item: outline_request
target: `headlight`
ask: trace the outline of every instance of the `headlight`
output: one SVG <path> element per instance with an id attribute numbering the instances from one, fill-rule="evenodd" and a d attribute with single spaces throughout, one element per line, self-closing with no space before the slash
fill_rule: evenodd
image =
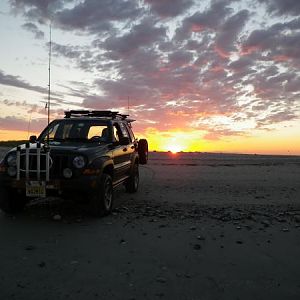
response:
<path id="1" fill-rule="evenodd" d="M 6 161 L 7 159 L 7 164 L 10 166 L 16 166 L 16 153 L 14 152 L 12 153 L 11 153 L 8 155 Z"/>
<path id="2" fill-rule="evenodd" d="M 73 166 L 79 169 L 84 167 L 85 165 L 85 160 L 83 156 L 76 156 L 73 160 Z"/>
<path id="3" fill-rule="evenodd" d="M 12 166 L 9 166 L 7 171 L 8 175 L 12 177 L 16 176 L 17 172 L 17 171 L 16 167 Z"/>

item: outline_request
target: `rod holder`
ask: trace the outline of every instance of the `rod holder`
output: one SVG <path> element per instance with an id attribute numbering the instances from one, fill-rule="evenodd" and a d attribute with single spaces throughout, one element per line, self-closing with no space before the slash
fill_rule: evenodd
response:
<path id="1" fill-rule="evenodd" d="M 16 167 L 17 165 L 17 174 L 16 179 L 19 180 L 20 180 L 20 156 L 21 148 L 19 145 L 17 148 Z"/>

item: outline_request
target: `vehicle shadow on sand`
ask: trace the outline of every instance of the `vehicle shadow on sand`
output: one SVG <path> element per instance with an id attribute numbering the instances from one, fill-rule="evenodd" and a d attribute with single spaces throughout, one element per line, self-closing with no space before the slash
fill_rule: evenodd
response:
<path id="1" fill-rule="evenodd" d="M 117 210 L 123 205 L 127 203 L 131 197 L 130 194 L 125 193 L 123 188 L 120 187 L 114 190 L 115 197 L 112 214 L 108 216 L 98 217 L 92 216 L 88 209 L 88 205 L 85 199 L 71 200 L 73 199 L 66 199 L 59 197 L 51 197 L 32 199 L 25 207 L 24 211 L 20 212 L 16 214 L 5 214 L 3 211 L 2 214 L 7 217 L 15 219 L 17 218 L 23 221 L 30 220 L 38 220 L 62 222 L 67 224 L 88 222 L 89 223 L 97 222 L 101 220 L 107 223 L 111 217 L 115 215 Z"/>

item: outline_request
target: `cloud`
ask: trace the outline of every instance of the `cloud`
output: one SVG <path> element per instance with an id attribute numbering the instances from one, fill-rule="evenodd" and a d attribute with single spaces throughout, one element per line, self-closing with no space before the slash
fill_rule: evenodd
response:
<path id="1" fill-rule="evenodd" d="M 162 17 L 174 17 L 179 15 L 183 13 L 189 8 L 193 5 L 193 1 L 191 0 L 145 0 L 145 3 L 148 3 L 151 7 L 152 11 L 153 11 L 157 14 Z"/>
<path id="2" fill-rule="evenodd" d="M 18 76 L 11 75 L 5 74 L 1 69 L 0 71 L 0 84 L 10 86 L 21 88 L 33 91 L 40 93 L 47 93 L 48 91 L 47 89 L 39 86 L 35 86 L 23 80 Z"/>
<path id="3" fill-rule="evenodd" d="M 232 16 L 225 21 L 217 35 L 216 42 L 216 47 L 217 49 L 222 55 L 227 56 L 233 51 L 236 50 L 236 46 L 237 42 L 236 40 L 238 35 L 242 30 L 248 20 L 250 15 L 248 10 L 242 10 Z"/>
<path id="4" fill-rule="evenodd" d="M 300 14 L 300 2 L 297 0 L 257 0 L 260 2 L 266 4 L 268 12 L 273 13 L 274 13 L 280 16 L 282 15 L 286 15 L 299 16 Z"/>
<path id="5" fill-rule="evenodd" d="M 23 131 L 27 131 L 29 125 L 30 127 L 30 131 L 33 132 L 40 132 L 47 124 L 47 120 L 46 118 L 42 118 L 34 119 L 30 120 L 30 125 L 28 120 L 10 116 L 4 118 L 0 117 L 0 128 L 3 130 Z"/>
<path id="6" fill-rule="evenodd" d="M 11 107 L 20 107 L 25 110 L 29 113 L 37 112 L 39 111 L 41 107 L 36 104 L 30 104 L 26 101 L 16 101 L 5 99 L 3 102 L 4 106 Z"/>
<path id="7" fill-rule="evenodd" d="M 238 59 L 229 63 L 228 67 L 235 71 L 239 71 L 243 70 L 248 67 L 253 65 L 255 63 L 251 58 L 246 56 L 243 56 Z"/>
<path id="8" fill-rule="evenodd" d="M 123 20 L 131 20 L 135 19 L 139 16 L 140 10 L 135 1 L 111 0 L 104 0 L 100 1 L 96 0 L 85 0 L 87 1 L 80 2 L 72 8 L 58 11 L 55 19 L 57 23 L 65 29 L 72 30 L 86 30 L 92 33 L 98 33 L 102 31 L 110 30 L 113 22 L 119 22 Z"/>
<path id="9" fill-rule="evenodd" d="M 36 18 L 40 18 L 38 19 L 44 18 L 49 19 L 49 15 L 50 16 L 55 12 L 63 7 L 65 3 L 72 2 L 69 0 L 42 0 L 44 1 L 36 0 L 9 0 L 11 6 L 14 11 L 24 13 L 27 17 Z"/>
<path id="10" fill-rule="evenodd" d="M 227 6 L 233 1 L 222 0 L 224 1 L 212 1 L 211 6 L 202 12 L 196 12 L 192 15 L 185 18 L 182 23 L 182 27 L 176 29 L 176 39 L 181 40 L 185 38 L 192 32 L 201 32 L 205 30 L 215 30 L 223 23 L 226 18 L 233 10 Z"/>
<path id="11" fill-rule="evenodd" d="M 240 136 L 244 136 L 246 135 L 245 132 L 228 129 L 218 129 L 210 127 L 211 128 L 206 128 L 207 133 L 203 135 L 203 139 L 208 140 L 214 141 L 222 139 L 225 137 Z"/>
<path id="12" fill-rule="evenodd" d="M 299 118 L 299 115 L 298 115 L 291 111 L 287 109 L 284 109 L 286 110 L 276 112 L 271 114 L 264 118 L 257 120 L 257 128 L 261 128 L 265 130 L 266 126 L 273 125 L 277 123 L 285 122 L 287 121 L 291 121 Z"/>
<path id="13" fill-rule="evenodd" d="M 23 24 L 22 27 L 23 28 L 28 31 L 33 33 L 36 39 L 43 39 L 44 37 L 44 32 L 38 29 L 38 27 L 33 23 L 28 22 L 28 23 Z"/>
<path id="14" fill-rule="evenodd" d="M 140 47 L 153 47 L 154 43 L 161 41 L 165 38 L 166 34 L 166 29 L 163 27 L 156 27 L 150 19 L 146 19 L 137 25 L 133 26 L 130 32 L 121 36 L 117 37 L 110 37 L 104 41 L 103 46 L 106 50 L 115 52 L 121 55 L 129 55 L 136 51 Z"/>
<path id="15" fill-rule="evenodd" d="M 182 51 L 175 51 L 171 53 L 168 55 L 169 65 L 170 65 L 176 68 L 176 67 L 180 67 L 186 65 L 187 65 L 192 61 L 193 57 L 192 53 L 187 51 Z"/>
<path id="16" fill-rule="evenodd" d="M 277 23 L 266 29 L 254 30 L 243 43 L 242 48 L 245 53 L 249 53 L 257 51 L 268 51 L 267 58 L 274 61 L 279 60 L 283 61 L 291 59 L 300 59 L 300 54 L 298 50 L 300 46 L 300 17 L 291 21 L 284 23 Z"/>
<path id="17" fill-rule="evenodd" d="M 126 20 L 132 20 L 138 17 L 140 13 L 140 9 L 135 1 L 115 0 L 87 0 L 83 1 L 61 0 L 47 0 L 43 1 L 35 0 L 10 0 L 11 6 L 16 13 L 21 13 L 32 22 L 33 20 L 42 23 L 46 23 L 50 21 L 58 27 L 62 28 L 63 30 L 78 31 L 84 31 L 95 34 L 112 30 L 114 22 L 118 22 Z"/>

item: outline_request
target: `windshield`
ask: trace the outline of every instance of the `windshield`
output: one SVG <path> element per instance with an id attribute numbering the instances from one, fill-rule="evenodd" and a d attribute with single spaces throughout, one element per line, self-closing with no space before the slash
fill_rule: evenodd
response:
<path id="1" fill-rule="evenodd" d="M 52 122 L 42 133 L 39 137 L 39 141 L 43 141 L 47 140 L 49 133 L 49 141 L 73 141 L 96 142 L 109 142 L 110 138 L 108 124 L 102 121 L 94 120 L 75 120 L 60 120 Z"/>

